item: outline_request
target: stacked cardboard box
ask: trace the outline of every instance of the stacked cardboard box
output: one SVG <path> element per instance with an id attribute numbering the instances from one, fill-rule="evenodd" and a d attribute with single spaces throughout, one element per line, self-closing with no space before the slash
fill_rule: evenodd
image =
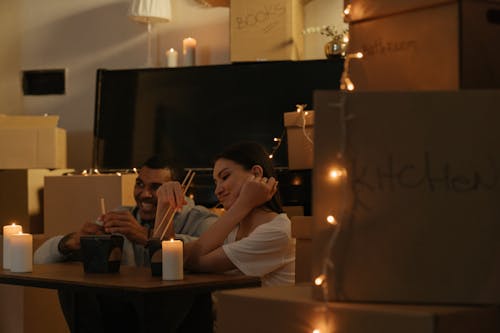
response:
<path id="1" fill-rule="evenodd" d="M 0 115 L 0 154 L 2 157 L 0 160 L 0 169 L 21 169 L 54 168 L 66 168 L 67 153 L 66 150 L 66 130 L 57 127 L 58 116 L 14 116 Z"/>
<path id="2" fill-rule="evenodd" d="M 313 165 L 313 139 L 314 133 L 313 129 L 314 121 L 314 111 L 301 111 L 297 112 L 290 112 L 284 113 L 284 123 L 287 133 L 288 164 L 289 170 L 312 169 Z"/>
<path id="3" fill-rule="evenodd" d="M 500 1 L 464 0 L 417 0 L 413 1 L 383 0 L 374 1 L 364 0 L 352 0 L 349 21 L 350 42 L 349 52 L 363 51 L 364 59 L 351 63 L 351 76 L 358 90 L 431 90 L 500 88 L 500 64 L 497 60 L 500 49 L 500 28 L 499 19 Z"/>
<path id="4" fill-rule="evenodd" d="M 335 269 L 327 270 L 328 299 L 332 301 L 381 302 L 416 304 L 500 304 L 500 243 L 498 239 L 500 232 L 500 186 L 499 169 L 500 131 L 498 131 L 500 96 L 500 90 L 465 90 L 445 92 L 356 92 L 347 94 L 333 91 L 317 92 L 315 96 L 316 119 L 315 130 L 315 165 L 313 177 L 314 217 L 313 254 L 313 276 L 324 273 L 324 252 L 328 253 Z M 331 214 L 335 215 L 341 226 L 332 247 L 327 248 L 335 227 L 325 222 L 325 217 Z M 346 177 L 335 180 L 329 178 L 329 171 L 337 164 L 347 169 Z M 348 115 L 351 120 L 342 123 L 340 114 Z M 318 287 L 316 297 L 323 298 L 323 288 Z M 343 152 L 343 159 L 338 158 L 338 152 Z"/>
<path id="5" fill-rule="evenodd" d="M 133 195 L 133 190 L 137 174 L 94 174 L 92 175 L 81 175 L 53 176 L 45 177 L 44 206 L 44 230 L 45 234 L 50 235 L 65 234 L 79 229 L 84 222 L 93 221 L 101 214 L 100 198 L 104 199 L 107 211 L 122 206 L 135 206 L 135 201 Z"/>
<path id="6" fill-rule="evenodd" d="M 323 302 L 315 300 L 311 297 L 311 287 L 303 285 L 298 286 L 257 288 L 222 291 L 215 293 L 216 305 L 216 320 L 217 332 L 222 333 L 286 332 L 293 333 L 314 332 L 357 333 L 375 332 L 386 333 L 468 333 L 472 332 L 493 333 L 500 329 L 500 310 L 494 307 L 452 306 L 411 305 Z"/>
<path id="7" fill-rule="evenodd" d="M 291 217 L 292 227 L 292 237 L 295 238 L 296 246 L 295 279 L 296 283 L 309 282 L 313 281 L 311 267 L 312 257 L 312 228 L 313 220 L 312 216 L 295 216 Z"/>
<path id="8" fill-rule="evenodd" d="M 230 4 L 230 53 L 232 62 L 286 60 L 300 60 L 303 56 L 303 0 L 277 0 L 270 2 L 266 0 L 255 0 L 251 1 L 241 0 L 232 0 Z"/>
<path id="9" fill-rule="evenodd" d="M 24 232 L 36 234 L 37 233 L 43 233 L 43 196 L 44 180 L 45 176 L 54 175 L 60 175 L 73 170 L 67 169 L 57 169 L 53 170 L 43 169 L 21 169 L 19 170 L 0 170 L 0 219 L 3 225 L 14 221 L 18 224 L 22 225 Z"/>

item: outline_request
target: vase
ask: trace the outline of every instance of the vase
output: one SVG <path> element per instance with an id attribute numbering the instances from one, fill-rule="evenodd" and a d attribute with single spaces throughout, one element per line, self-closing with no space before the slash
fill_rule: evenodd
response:
<path id="1" fill-rule="evenodd" d="M 325 55 L 327 59 L 339 59 L 344 57 L 345 56 L 346 48 L 346 43 L 340 43 L 336 41 L 331 40 L 325 44 L 324 49 Z"/>

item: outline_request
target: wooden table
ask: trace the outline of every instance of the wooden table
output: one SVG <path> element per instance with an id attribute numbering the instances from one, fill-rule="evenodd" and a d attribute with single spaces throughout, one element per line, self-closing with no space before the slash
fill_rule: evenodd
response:
<path id="1" fill-rule="evenodd" d="M 195 329 L 202 332 L 212 332 L 212 325 L 211 292 L 217 290 L 260 286 L 260 278 L 241 275 L 219 274 L 202 274 L 186 273 L 183 280 L 177 281 L 164 281 L 159 277 L 153 277 L 149 268 L 142 268 L 122 266 L 119 273 L 104 274 L 92 273 L 84 273 L 82 264 L 78 262 L 66 263 L 33 265 L 33 272 L 27 273 L 13 273 L 8 270 L 0 270 L 0 283 L 43 288 L 56 289 L 66 294 L 77 295 L 95 295 L 101 297 L 108 297 L 132 304 L 139 321 L 139 332 L 166 332 L 187 331 Z M 70 324 L 72 332 L 81 332 L 79 322 L 81 318 L 77 296 L 72 305 L 72 310 L 75 320 Z"/>

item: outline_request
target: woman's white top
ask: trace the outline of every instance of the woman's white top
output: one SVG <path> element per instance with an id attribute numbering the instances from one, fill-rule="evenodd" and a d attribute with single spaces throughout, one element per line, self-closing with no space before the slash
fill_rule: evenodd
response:
<path id="1" fill-rule="evenodd" d="M 285 213 L 277 215 L 272 221 L 260 225 L 253 230 L 248 236 L 237 241 L 235 240 L 239 227 L 234 228 L 225 240 L 223 247 L 224 252 L 234 265 L 245 275 L 262 277 L 262 286 L 290 285 L 295 283 L 295 241 L 291 236 L 291 222 Z"/>

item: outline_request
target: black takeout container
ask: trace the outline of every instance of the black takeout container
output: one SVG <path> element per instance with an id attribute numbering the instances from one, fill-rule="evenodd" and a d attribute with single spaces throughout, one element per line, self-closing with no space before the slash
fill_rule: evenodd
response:
<path id="1" fill-rule="evenodd" d="M 152 276 L 162 276 L 162 247 L 161 240 L 156 238 L 155 238 L 148 240 L 147 245 L 149 256 L 151 268 Z"/>
<path id="2" fill-rule="evenodd" d="M 86 235 L 80 237 L 80 242 L 83 264 L 85 273 L 112 273 L 119 272 L 120 265 L 122 256 L 123 244 L 124 241 L 123 236 L 117 235 Z"/>

